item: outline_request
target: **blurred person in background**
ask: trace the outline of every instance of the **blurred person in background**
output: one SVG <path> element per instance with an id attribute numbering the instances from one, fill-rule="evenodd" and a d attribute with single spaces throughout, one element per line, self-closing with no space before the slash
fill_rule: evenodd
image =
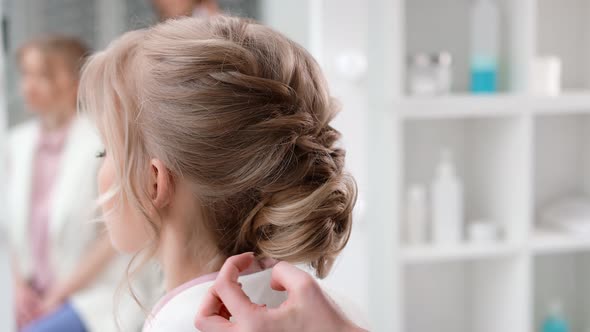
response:
<path id="1" fill-rule="evenodd" d="M 29 42 L 18 50 L 18 64 L 21 75 L 21 91 L 28 109 L 35 115 L 34 119 L 13 129 L 9 134 L 7 162 L 9 177 L 8 188 L 9 216 L 8 223 L 11 229 L 16 316 L 19 331 L 34 332 L 104 332 L 116 330 L 113 308 L 113 298 L 121 279 L 121 268 L 102 225 L 92 222 L 97 189 L 94 179 L 100 162 L 94 154 L 103 146 L 90 123 L 76 114 L 79 73 L 85 57 L 90 51 L 80 40 L 62 36 L 47 36 Z"/>
<path id="2" fill-rule="evenodd" d="M 157 14 L 159 15 L 161 21 L 172 18 L 176 18 L 185 16 L 202 17 L 209 17 L 220 13 L 218 4 L 216 0 L 153 0 L 153 4 Z"/>

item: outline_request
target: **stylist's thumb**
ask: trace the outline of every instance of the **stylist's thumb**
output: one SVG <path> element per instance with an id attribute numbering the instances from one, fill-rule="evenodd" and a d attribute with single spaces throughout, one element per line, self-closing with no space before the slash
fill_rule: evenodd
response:
<path id="1" fill-rule="evenodd" d="M 253 305 L 238 283 L 238 276 L 252 264 L 254 257 L 252 253 L 246 253 L 228 258 L 221 269 L 214 283 L 205 296 L 195 318 L 195 327 L 201 331 L 207 332 L 212 331 L 218 331 L 222 332 L 232 330 L 234 325 L 229 319 L 233 316 L 239 317 L 244 316 L 250 316 L 248 311 Z"/>
<path id="2" fill-rule="evenodd" d="M 317 294 L 322 294 L 320 287 L 316 281 L 311 275 L 288 263 L 284 262 L 280 262 L 272 269 L 271 286 L 275 291 L 287 291 L 289 297 L 295 296 L 307 299 L 313 298 Z"/>
<path id="3" fill-rule="evenodd" d="M 227 320 L 219 316 L 213 316 L 211 317 L 197 317 L 195 320 L 195 326 L 199 331 L 206 332 L 227 332 L 232 331 L 232 324 Z"/>

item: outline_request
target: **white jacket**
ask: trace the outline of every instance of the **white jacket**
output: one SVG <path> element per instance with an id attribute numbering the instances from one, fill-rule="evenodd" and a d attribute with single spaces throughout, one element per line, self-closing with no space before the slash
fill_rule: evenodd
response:
<path id="1" fill-rule="evenodd" d="M 100 225 L 92 221 L 96 215 L 94 207 L 97 196 L 96 176 L 100 163 L 95 154 L 103 147 L 94 127 L 84 117 L 77 117 L 72 124 L 62 153 L 60 170 L 54 185 L 49 221 L 50 263 L 58 280 L 64 280 L 74 271 L 89 247 L 97 237 Z M 10 230 L 13 249 L 18 256 L 18 262 L 22 275 L 28 278 L 32 273 L 32 259 L 28 234 L 33 159 L 40 127 L 38 121 L 32 121 L 14 128 L 9 135 L 8 154 L 8 216 L 6 222 Z M 118 332 L 114 312 L 115 294 L 124 276 L 128 258 L 118 257 L 98 276 L 92 284 L 69 299 L 90 332 Z M 126 299 L 122 299 L 120 317 L 123 332 L 134 331 L 144 318 Z M 142 297 L 154 297 L 144 293 Z M 154 286 L 150 284 L 144 287 Z"/>

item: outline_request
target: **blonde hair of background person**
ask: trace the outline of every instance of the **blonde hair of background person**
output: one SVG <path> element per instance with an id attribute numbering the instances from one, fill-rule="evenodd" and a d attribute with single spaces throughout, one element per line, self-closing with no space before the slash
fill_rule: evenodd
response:
<path id="1" fill-rule="evenodd" d="M 85 59 L 89 54 L 89 48 L 78 39 L 59 35 L 51 35 L 30 40 L 17 50 L 17 60 L 21 75 L 21 88 L 28 110 L 38 116 L 42 127 L 51 130 L 66 126 L 76 114 L 76 108 L 77 90 L 80 72 Z"/>
<path id="2" fill-rule="evenodd" d="M 104 234 L 104 228 L 90 222 L 94 217 L 92 212 L 97 193 L 95 178 L 99 163 L 93 152 L 103 145 L 88 121 L 75 115 L 80 70 L 88 53 L 86 46 L 77 39 L 65 36 L 52 35 L 31 40 L 19 49 L 17 56 L 21 77 L 21 87 L 27 108 L 35 115 L 33 119 L 12 129 L 9 134 L 8 155 L 8 221 L 11 231 L 13 254 L 13 274 L 18 325 L 26 331 L 60 332 L 77 331 L 115 331 L 116 326 L 113 314 L 113 296 L 121 278 L 118 271 L 125 263 L 120 259 L 114 259 L 115 252 Z"/>
<path id="3" fill-rule="evenodd" d="M 94 118 L 106 147 L 103 163 L 98 178 L 106 224 L 113 244 L 119 250 L 127 252 L 147 251 L 158 258 L 163 268 L 167 290 L 172 291 L 155 309 L 146 326 L 146 331 L 193 331 L 194 311 L 206 293 L 208 285 L 227 257 L 251 250 L 259 257 L 309 264 L 319 277 L 325 277 L 350 236 L 356 192 L 355 180 L 343 171 L 345 151 L 336 145 L 340 134 L 328 124 L 337 113 L 337 105 L 329 94 L 325 80 L 316 62 L 303 48 L 270 28 L 239 18 L 217 16 L 208 20 L 189 18 L 168 21 L 152 28 L 128 33 L 112 43 L 106 50 L 93 56 L 84 69 L 80 93 L 80 107 Z M 253 300 L 273 306 L 280 304 L 286 295 L 270 290 L 270 270 L 244 276 L 241 281 Z"/>

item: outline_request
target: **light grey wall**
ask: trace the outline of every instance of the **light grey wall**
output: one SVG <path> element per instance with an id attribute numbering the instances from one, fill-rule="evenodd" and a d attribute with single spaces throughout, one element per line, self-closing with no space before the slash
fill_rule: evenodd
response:
<path id="1" fill-rule="evenodd" d="M 10 278 L 11 276 L 9 265 L 9 257 L 6 245 L 6 238 L 4 233 L 0 233 L 0 310 L 0 331 L 5 331 L 9 332 L 14 330 L 13 318 L 14 316 L 12 308 L 12 282 Z"/>
<path id="2" fill-rule="evenodd" d="M 12 290 L 10 277 L 9 260 L 8 251 L 6 245 L 6 221 L 2 214 L 5 209 L 5 193 L 1 190 L 6 187 L 3 185 L 5 179 L 0 179 L 0 331 L 5 331 L 9 332 L 14 331 L 12 303 Z M 4 71 L 5 68 L 4 57 L 3 27 L 0 24 L 0 136 L 1 142 L 5 142 L 6 128 L 5 88 Z M 0 143 L 0 158 L 3 158 L 5 151 L 4 145 Z M 3 18 L 4 7 L 0 1 L 0 18 Z M 2 170 L 0 164 L 0 171 Z"/>
<path id="3" fill-rule="evenodd" d="M 345 294 L 359 306 L 359 310 L 366 311 L 369 302 L 368 293 L 368 231 L 364 211 L 367 183 L 368 168 L 366 154 L 368 124 L 367 119 L 367 81 L 366 73 L 353 79 L 341 71 L 351 71 L 352 68 L 341 67 L 337 65 L 339 58 L 352 56 L 366 59 L 368 44 L 368 11 L 367 2 L 354 0 L 323 0 L 321 19 L 322 31 L 321 42 L 322 48 L 319 52 L 324 71 L 330 85 L 331 92 L 341 103 L 341 111 L 334 121 L 334 125 L 342 134 L 342 142 L 347 151 L 346 160 L 347 169 L 352 173 L 358 183 L 359 195 L 354 216 L 353 230 L 350 241 L 344 251 L 327 281 L 335 289 L 341 293 Z"/>
<path id="4" fill-rule="evenodd" d="M 279 1 L 273 0 L 261 0 L 260 5 L 261 15 L 260 20 L 264 23 L 274 28 L 305 47 L 309 49 L 310 43 L 310 29 L 308 16 L 310 5 L 310 0 L 283 0 Z"/>

